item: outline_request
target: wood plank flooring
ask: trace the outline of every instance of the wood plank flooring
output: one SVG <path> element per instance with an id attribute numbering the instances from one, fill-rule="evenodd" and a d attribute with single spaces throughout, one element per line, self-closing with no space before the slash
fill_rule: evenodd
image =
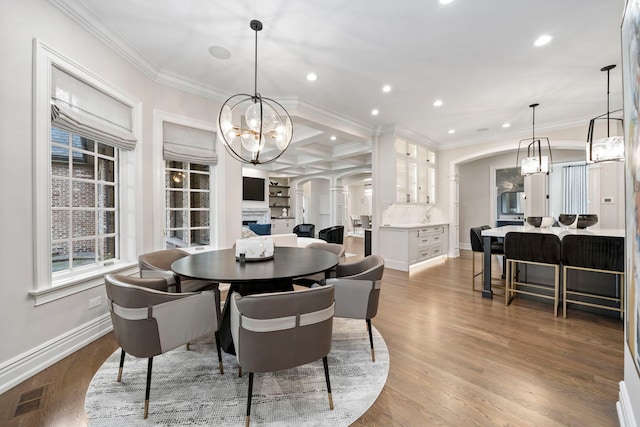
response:
<path id="1" fill-rule="evenodd" d="M 353 426 L 424 426 L 439 425 L 462 426 L 618 426 L 615 404 L 618 396 L 618 382 L 623 379 L 623 326 L 621 320 L 573 310 L 567 319 L 553 317 L 551 305 L 519 298 L 506 308 L 500 294 L 493 300 L 482 299 L 480 292 L 471 292 L 471 251 L 462 251 L 462 256 L 411 274 L 389 269 L 385 270 L 379 310 L 372 322 L 386 340 L 391 362 L 388 381 L 378 399 L 368 412 L 355 422 Z M 84 399 L 88 385 L 95 371 L 117 347 L 111 333 L 100 339 L 0 396 L 0 426 L 85 426 Z M 14 417 L 23 394 L 45 386 L 41 399 L 20 407 L 26 410 L 38 408 Z M 360 254 L 347 260 L 358 260 L 363 252 L 363 239 L 350 237 L 345 242 L 347 252 Z M 492 271 L 501 271 L 496 263 Z"/>

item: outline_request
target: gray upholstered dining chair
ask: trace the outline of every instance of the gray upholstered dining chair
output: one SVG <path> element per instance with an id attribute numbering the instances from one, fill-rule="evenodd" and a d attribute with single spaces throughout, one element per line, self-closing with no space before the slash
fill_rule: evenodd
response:
<path id="1" fill-rule="evenodd" d="M 344 262 L 346 259 L 346 254 L 344 245 L 335 243 L 321 242 L 314 242 L 305 247 L 309 249 L 317 249 L 327 251 L 335 254 L 338 258 L 339 264 Z M 293 279 L 294 285 L 299 285 L 307 287 L 311 287 L 313 284 L 320 283 L 326 278 L 325 273 L 318 273 L 316 274 Z M 329 275 L 335 277 L 336 273 L 336 269 L 335 268 L 329 271 Z"/>
<path id="2" fill-rule="evenodd" d="M 170 249 L 160 250 L 139 255 L 138 260 L 141 278 L 148 278 L 159 277 L 166 278 L 170 289 L 175 286 L 175 292 L 190 292 L 217 288 L 219 284 L 206 281 L 183 277 L 175 273 L 171 269 L 171 264 L 177 260 L 189 255 L 188 253 L 176 248 Z"/>
<path id="3" fill-rule="evenodd" d="M 237 293 L 233 294 L 230 301 L 231 309 L 230 323 L 238 364 L 245 371 L 249 372 L 248 392 L 245 425 L 249 426 L 250 420 L 254 373 L 271 372 L 296 367 L 322 359 L 324 367 L 330 410 L 333 406 L 327 357 L 331 347 L 334 306 L 334 286 L 325 286 L 305 290 L 241 296 Z"/>
<path id="4" fill-rule="evenodd" d="M 195 293 L 169 293 L 158 289 L 166 289 L 167 283 L 166 278 L 134 278 L 128 276 L 107 274 L 104 279 L 115 338 L 121 348 L 120 364 L 117 381 L 120 383 L 126 352 L 136 357 L 148 359 L 147 378 L 145 392 L 144 419 L 148 415 L 151 379 L 153 358 L 197 338 L 214 332 L 219 364 L 220 373 L 223 373 L 222 360 L 218 332 L 220 319 L 213 307 L 220 305 L 219 296 L 212 290 Z"/>
<path id="5" fill-rule="evenodd" d="M 375 363 L 375 355 L 371 325 L 371 320 L 377 313 L 380 291 L 384 268 L 384 259 L 377 255 L 370 255 L 359 261 L 337 265 L 336 278 L 326 279 L 325 284 L 335 286 L 335 316 L 344 318 L 365 319 L 369 335 L 372 359 Z"/>
<path id="6" fill-rule="evenodd" d="M 368 215 L 360 215 L 361 225 L 363 229 L 367 229 L 371 228 L 371 217 Z"/>

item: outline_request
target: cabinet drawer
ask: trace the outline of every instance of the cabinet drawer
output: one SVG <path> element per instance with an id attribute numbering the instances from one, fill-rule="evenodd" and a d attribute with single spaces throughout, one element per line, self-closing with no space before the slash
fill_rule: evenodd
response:
<path id="1" fill-rule="evenodd" d="M 419 237 L 428 236 L 439 235 L 443 234 L 444 230 L 444 226 L 434 226 L 432 227 L 428 227 L 422 228 L 417 230 L 417 236 Z"/>
<path id="2" fill-rule="evenodd" d="M 432 237 L 430 236 L 426 236 L 422 237 L 418 237 L 417 240 L 417 246 L 418 248 L 422 248 L 428 246 L 433 243 Z"/>
<path id="3" fill-rule="evenodd" d="M 442 245 L 434 245 L 429 248 L 431 258 L 432 257 L 436 257 L 442 255 Z"/>
<path id="4" fill-rule="evenodd" d="M 418 252 L 417 261 L 420 261 L 425 260 L 431 257 L 431 249 L 429 248 L 424 248 L 426 249 L 422 249 Z"/>

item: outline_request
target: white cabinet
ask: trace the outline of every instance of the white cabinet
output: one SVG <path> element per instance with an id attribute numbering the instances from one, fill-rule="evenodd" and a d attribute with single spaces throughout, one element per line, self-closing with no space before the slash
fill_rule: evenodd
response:
<path id="1" fill-rule="evenodd" d="M 295 219 L 291 218 L 279 219 L 278 217 L 277 219 L 271 218 L 271 234 L 283 234 L 292 233 L 295 225 Z"/>
<path id="2" fill-rule="evenodd" d="M 395 139 L 395 172 L 396 192 L 395 203 L 410 203 L 435 204 L 435 153 L 423 146 L 400 139 Z"/>
<path id="3" fill-rule="evenodd" d="M 443 248 L 446 225 L 439 225 L 441 226 L 426 227 L 410 231 L 408 236 L 409 250 L 409 264 L 413 264 L 419 262 L 442 255 L 443 253 Z"/>
<path id="4" fill-rule="evenodd" d="M 435 225 L 413 226 L 415 227 L 403 226 L 384 226 L 380 228 L 381 254 L 385 261 L 385 267 L 405 271 L 409 271 L 411 266 L 422 262 L 431 260 L 447 254 L 448 248 L 448 224 L 433 224 Z"/>

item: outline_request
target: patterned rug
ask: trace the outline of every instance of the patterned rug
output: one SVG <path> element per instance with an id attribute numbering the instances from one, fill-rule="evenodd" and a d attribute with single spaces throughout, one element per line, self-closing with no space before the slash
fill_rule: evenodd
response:
<path id="1" fill-rule="evenodd" d="M 147 360 L 126 356 L 122 382 L 116 382 L 120 353 L 120 349 L 113 353 L 97 372 L 88 389 L 85 405 L 89 426 L 235 426 L 244 426 L 248 375 L 238 378 L 236 357 L 223 353 L 224 375 L 219 375 L 213 335 L 192 343 L 189 352 L 184 346 L 154 358 L 149 413 L 148 420 L 143 419 L 144 397 Z M 251 421 L 251 426 L 347 426 L 359 418 L 374 402 L 385 384 L 389 368 L 389 354 L 383 338 L 374 327 L 373 332 L 376 361 L 371 361 L 368 336 L 365 321 L 335 318 L 332 348 L 328 360 L 335 410 L 329 410 L 322 361 L 275 373 L 255 374 L 254 381 Z"/>

